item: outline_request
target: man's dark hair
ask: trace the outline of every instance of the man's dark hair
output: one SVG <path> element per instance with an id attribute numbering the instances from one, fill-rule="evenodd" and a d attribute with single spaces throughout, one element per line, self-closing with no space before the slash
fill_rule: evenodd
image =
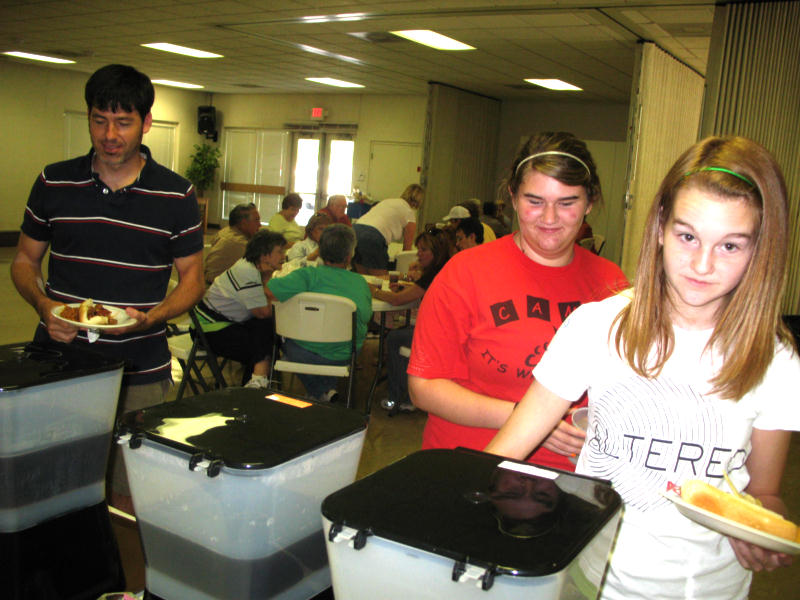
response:
<path id="1" fill-rule="evenodd" d="M 85 98 L 88 112 L 97 107 L 98 110 L 115 112 L 120 109 L 129 112 L 138 111 L 143 121 L 151 109 L 154 101 L 154 89 L 150 78 L 129 65 L 111 64 L 97 70 L 88 80 L 85 87 Z"/>
<path id="2" fill-rule="evenodd" d="M 246 221 L 251 213 L 255 208 L 255 204 L 253 203 L 246 204 L 242 203 L 235 206 L 229 213 L 229 226 L 234 227 L 240 223 Z"/>
<path id="3" fill-rule="evenodd" d="M 289 193 L 283 198 L 282 205 L 282 211 L 290 207 L 302 208 L 302 198 L 299 194 L 295 193 Z"/>
<path id="4" fill-rule="evenodd" d="M 356 238 L 352 228 L 342 224 L 334 224 L 325 228 L 321 236 L 319 243 L 319 248 L 320 256 L 325 263 L 338 264 L 345 263 L 351 259 L 356 243 Z"/>
<path id="5" fill-rule="evenodd" d="M 288 243 L 282 234 L 273 232 L 268 230 L 261 230 L 254 235 L 248 242 L 245 249 L 244 258 L 248 261 L 254 264 L 258 263 L 262 256 L 270 254 L 277 246 L 284 246 Z"/>
<path id="6" fill-rule="evenodd" d="M 477 218 L 471 217 L 472 218 L 462 219 L 456 227 L 456 231 L 462 231 L 465 237 L 469 237 L 470 234 L 474 234 L 476 243 L 478 244 L 482 244 L 484 240 L 484 232 L 482 223 Z"/>
<path id="7" fill-rule="evenodd" d="M 483 203 L 483 211 L 484 215 L 491 217 L 497 217 L 497 204 L 492 201 L 487 201 Z"/>
<path id="8" fill-rule="evenodd" d="M 476 218 L 480 217 L 479 206 L 479 201 L 475 200 L 468 200 L 458 204 L 458 206 L 461 206 L 465 208 L 469 211 L 471 217 Z"/>

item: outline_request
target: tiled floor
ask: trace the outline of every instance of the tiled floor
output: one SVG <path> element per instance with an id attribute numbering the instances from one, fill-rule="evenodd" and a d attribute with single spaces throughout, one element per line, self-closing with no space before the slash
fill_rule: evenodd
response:
<path id="1" fill-rule="evenodd" d="M 418 412 L 389 418 L 375 401 L 357 477 L 363 477 L 419 448 L 425 414 Z M 9 277 L 9 266 L 13 248 L 0 248 L 0 307 L 0 344 L 30 340 L 37 320 L 33 310 L 18 296 Z M 130 590 L 142 590 L 144 583 L 143 559 L 136 526 L 115 518 L 114 522 Z M 756 574 L 750 596 L 751 600 L 789 599 L 798 597 L 797 584 L 800 577 L 800 567 L 796 566 L 769 574 Z M 795 434 L 784 479 L 784 496 L 789 502 L 790 510 L 796 521 L 800 518 L 800 436 Z M 373 371 L 377 345 L 375 340 L 368 340 L 359 359 L 360 368 L 357 381 L 356 397 L 360 403 L 366 396 Z M 385 394 L 385 382 L 378 387 L 377 400 Z M 295 390 L 301 392 L 300 383 L 295 383 Z M 797 390 L 787 390 L 787 393 L 798 394 Z"/>

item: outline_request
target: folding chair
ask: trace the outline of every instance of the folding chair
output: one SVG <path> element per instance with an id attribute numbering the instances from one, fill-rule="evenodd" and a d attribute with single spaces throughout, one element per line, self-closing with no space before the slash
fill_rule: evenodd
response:
<path id="1" fill-rule="evenodd" d="M 182 378 L 176 394 L 176 400 L 180 400 L 185 392 L 186 386 L 189 386 L 195 395 L 201 391 L 208 392 L 212 390 L 227 387 L 222 371 L 226 360 L 220 358 L 212 351 L 202 330 L 194 308 L 188 311 L 194 333 L 193 337 L 189 332 L 168 336 L 168 343 L 171 354 L 175 357 L 182 369 Z M 201 371 L 206 365 L 213 375 L 213 388 L 209 384 Z"/>
<path id="2" fill-rule="evenodd" d="M 397 254 L 396 259 L 396 263 L 395 270 L 401 273 L 407 273 L 411 264 L 417 260 L 417 252 L 413 250 L 407 251 L 402 251 Z"/>
<path id="3" fill-rule="evenodd" d="M 334 295 L 309 292 L 302 292 L 286 301 L 274 304 L 275 340 L 272 355 L 272 365 L 269 386 L 272 387 L 276 371 L 317 375 L 323 375 L 348 378 L 346 398 L 346 406 L 351 409 L 355 377 L 357 316 L 355 303 L 350 299 Z M 350 355 L 348 365 L 328 365 L 301 363 L 278 359 L 279 336 L 295 340 L 319 342 L 350 342 Z"/>

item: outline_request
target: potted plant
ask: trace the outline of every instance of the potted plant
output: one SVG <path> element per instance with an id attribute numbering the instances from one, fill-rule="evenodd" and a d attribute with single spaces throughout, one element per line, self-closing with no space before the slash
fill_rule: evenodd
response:
<path id="1" fill-rule="evenodd" d="M 194 185 L 196 189 L 196 194 L 198 198 L 204 197 L 205 191 L 212 185 L 216 169 L 219 167 L 219 159 L 221 155 L 219 148 L 203 143 L 202 145 L 194 144 L 195 153 L 191 156 L 191 162 L 186 171 L 186 176 Z"/>

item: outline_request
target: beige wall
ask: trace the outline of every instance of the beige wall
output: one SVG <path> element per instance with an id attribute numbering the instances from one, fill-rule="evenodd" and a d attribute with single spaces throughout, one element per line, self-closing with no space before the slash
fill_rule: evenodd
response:
<path id="1" fill-rule="evenodd" d="M 218 129 L 222 132 L 225 126 L 282 129 L 286 123 L 309 123 L 310 108 L 320 106 L 327 110 L 327 123 L 355 123 L 357 127 L 353 173 L 354 186 L 369 179 L 370 147 L 373 141 L 424 144 L 427 96 L 391 96 L 351 94 L 265 95 L 251 94 L 215 95 L 211 98 L 208 94 L 156 86 L 156 100 L 153 110 L 154 119 L 178 122 L 178 172 L 184 172 L 193 145 L 205 139 L 196 133 L 196 111 L 198 105 L 214 104 L 218 111 Z M 4 150 L 0 163 L 0 231 L 18 231 L 30 187 L 44 165 L 64 159 L 64 111 L 85 111 L 83 88 L 88 75 L 64 69 L 34 66 L 5 61 L 0 72 L 0 105 L 5 122 L 0 129 L 0 145 Z M 503 102 L 501 109 L 496 170 L 498 182 L 523 136 L 542 129 L 567 129 L 582 138 L 624 142 L 628 105 L 599 105 L 580 103 Z M 211 210 L 210 223 L 218 222 Z M 219 194 L 215 189 L 212 204 Z"/>
<path id="2" fill-rule="evenodd" d="M 225 127 L 248 127 L 281 130 L 285 124 L 311 124 L 310 113 L 312 107 L 323 107 L 327 112 L 325 123 L 358 125 L 355 139 L 353 174 L 353 187 L 363 187 L 363 183 L 369 179 L 370 149 L 372 142 L 423 143 L 426 103 L 426 96 L 397 96 L 352 94 L 276 95 L 240 94 L 235 95 L 214 95 L 214 104 L 217 108 L 221 134 Z M 215 190 L 211 196 L 212 206 L 209 222 L 219 222 L 219 190 Z"/>
<path id="3" fill-rule="evenodd" d="M 498 138 L 497 171 L 498 182 L 504 177 L 518 149 L 522 138 L 541 131 L 567 131 L 584 140 L 626 142 L 629 104 L 608 103 L 610 104 L 578 102 L 541 102 L 507 101 L 502 104 L 500 122 L 500 130 Z"/>
<path id="4" fill-rule="evenodd" d="M 0 107 L 4 122 L 0 130 L 0 146 L 3 150 L 0 163 L 0 231 L 15 231 L 19 229 L 25 204 L 32 184 L 45 165 L 64 159 L 65 135 L 64 112 L 69 111 L 85 112 L 83 94 L 87 74 L 67 70 L 33 66 L 4 61 L 0 70 Z M 156 85 L 156 99 L 152 112 L 155 120 L 178 122 L 178 171 L 185 170 L 193 145 L 203 138 L 196 133 L 196 106 L 205 102 L 206 95 Z"/>

